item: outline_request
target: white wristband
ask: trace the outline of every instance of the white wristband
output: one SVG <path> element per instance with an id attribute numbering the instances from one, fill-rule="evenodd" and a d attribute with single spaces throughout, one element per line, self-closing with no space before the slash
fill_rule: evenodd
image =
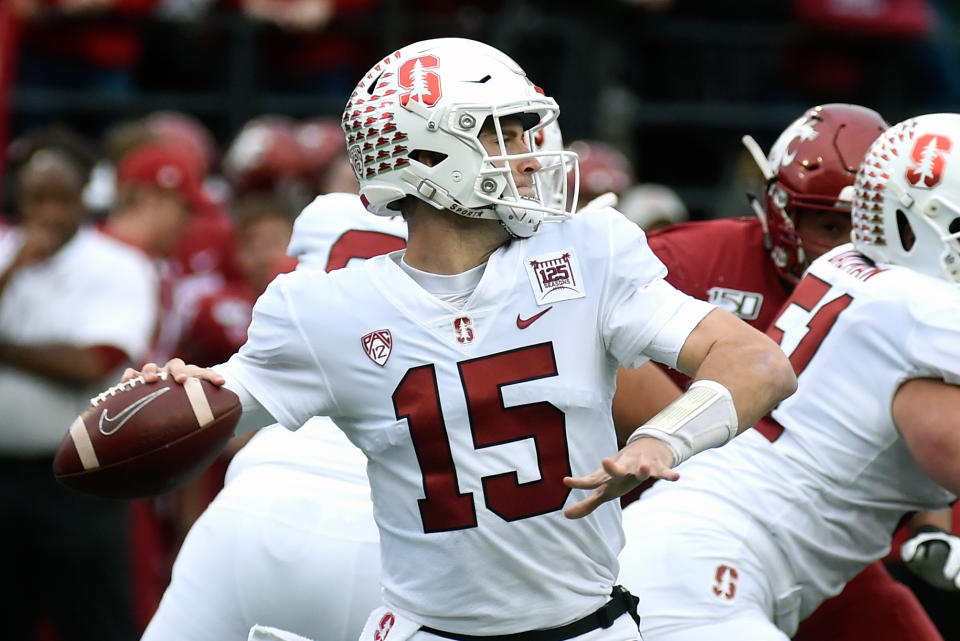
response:
<path id="1" fill-rule="evenodd" d="M 674 467 L 695 454 L 707 449 L 725 444 L 738 433 L 739 421 L 731 394 L 723 384 L 709 380 L 698 380 L 691 384 L 686 392 L 633 432 L 627 441 L 627 445 L 641 437 L 651 437 L 665 442 L 674 454 Z"/>

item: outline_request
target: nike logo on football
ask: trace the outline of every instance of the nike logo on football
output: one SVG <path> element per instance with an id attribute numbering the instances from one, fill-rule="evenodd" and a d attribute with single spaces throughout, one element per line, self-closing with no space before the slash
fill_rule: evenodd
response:
<path id="1" fill-rule="evenodd" d="M 516 321 L 517 327 L 522 330 L 528 327 L 545 314 L 553 308 L 551 306 L 530 317 L 526 319 L 522 319 L 518 313 Z"/>
<path id="2" fill-rule="evenodd" d="M 104 408 L 99 420 L 99 430 L 103 435 L 108 436 L 116 432 L 137 413 L 147 405 L 164 393 L 170 391 L 171 387 L 165 387 L 154 392 L 138 400 L 119 412 L 115 417 L 108 417 L 108 410 Z"/>

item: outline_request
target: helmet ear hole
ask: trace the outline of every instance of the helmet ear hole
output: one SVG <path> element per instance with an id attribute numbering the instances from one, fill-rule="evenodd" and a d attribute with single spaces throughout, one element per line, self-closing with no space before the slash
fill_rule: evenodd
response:
<path id="1" fill-rule="evenodd" d="M 948 231 L 949 231 L 951 235 L 956 234 L 960 234 L 960 218 L 956 218 L 951 221 L 948 227 Z"/>
<path id="2" fill-rule="evenodd" d="M 905 214 L 902 210 L 898 209 L 896 212 L 897 223 L 901 245 L 904 251 L 910 251 L 916 240 L 915 234 Z"/>

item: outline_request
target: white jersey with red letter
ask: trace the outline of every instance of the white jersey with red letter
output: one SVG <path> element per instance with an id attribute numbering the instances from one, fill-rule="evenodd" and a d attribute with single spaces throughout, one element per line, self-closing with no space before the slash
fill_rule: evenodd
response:
<path id="1" fill-rule="evenodd" d="M 358 265 L 365 259 L 404 247 L 407 233 L 406 223 L 399 217 L 380 217 L 367 212 L 357 194 L 334 193 L 318 196 L 297 216 L 287 253 L 298 260 L 298 269 L 329 271 L 351 265 Z M 298 435 L 310 438 L 292 438 L 279 426 L 265 428 L 233 458 L 227 473 L 227 482 L 248 468 L 262 464 L 282 464 L 322 476 L 354 482 L 366 486 L 365 460 L 359 451 L 348 442 L 340 430 L 330 428 L 327 421 L 314 420 L 298 430 Z"/>
<path id="2" fill-rule="evenodd" d="M 647 247 L 642 231 L 614 210 L 586 212 L 562 224 L 547 224 L 531 238 L 512 241 L 491 254 L 480 283 L 461 309 L 429 295 L 398 265 L 402 252 L 374 258 L 358 267 L 322 274 L 305 269 L 278 277 L 257 303 L 247 345 L 220 369 L 229 386 L 253 397 L 285 426 L 295 429 L 313 415 L 329 415 L 366 454 L 382 548 L 384 600 L 390 607 L 420 623 L 447 631 L 491 635 L 562 625 L 597 609 L 609 599 L 622 540 L 619 505 L 610 501 L 585 519 L 568 520 L 561 510 L 587 494 L 567 489 L 561 479 L 590 473 L 617 448 L 610 411 L 618 363 L 635 367 L 651 356 L 673 366 L 686 337 L 713 307 L 678 292 L 663 281 L 665 268 Z"/>
<path id="3" fill-rule="evenodd" d="M 301 212 L 295 222 L 294 230 L 288 250 L 289 255 L 298 259 L 301 266 L 326 271 L 331 271 L 379 255 L 403 248 L 407 234 L 406 224 L 401 217 L 383 217 L 374 215 L 367 211 L 356 194 L 334 193 L 319 196 Z"/>
<path id="4" fill-rule="evenodd" d="M 799 392 L 783 401 L 771 415 L 784 429 L 747 431 L 727 446 L 705 453 L 680 467 L 682 477 L 676 485 L 658 484 L 649 495 L 692 490 L 733 504 L 742 512 L 764 524 L 786 559 L 802 592 L 801 620 L 869 563 L 885 556 L 898 523 L 911 510 L 943 510 L 956 497 L 933 481 L 912 457 L 891 416 L 892 399 L 900 385 L 910 378 L 928 377 L 960 384 L 960 287 L 895 265 L 878 268 L 846 244 L 815 261 L 768 332 L 780 344 L 799 374 Z M 685 509 L 681 493 L 673 495 L 677 510 Z"/>

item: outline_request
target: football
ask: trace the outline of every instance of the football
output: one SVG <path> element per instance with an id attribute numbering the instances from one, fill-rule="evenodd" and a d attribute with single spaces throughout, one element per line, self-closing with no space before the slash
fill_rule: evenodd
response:
<path id="1" fill-rule="evenodd" d="M 60 483 L 80 492 L 106 498 L 129 499 L 154 496 L 176 488 L 198 475 L 215 459 L 233 434 L 241 413 L 241 404 L 235 393 L 198 378 L 190 378 L 182 386 L 162 371 L 159 380 L 149 384 L 139 377 L 112 387 L 91 400 L 91 404 L 70 426 L 54 460 L 53 473 Z"/>

